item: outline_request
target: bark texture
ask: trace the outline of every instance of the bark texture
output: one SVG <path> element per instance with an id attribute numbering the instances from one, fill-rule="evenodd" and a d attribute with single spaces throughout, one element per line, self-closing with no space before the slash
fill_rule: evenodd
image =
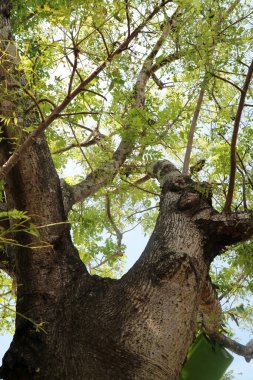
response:
<path id="1" fill-rule="evenodd" d="M 153 234 L 141 257 L 131 270 L 120 280 L 101 279 L 95 276 L 88 275 L 71 242 L 69 232 L 66 226 L 43 233 L 46 246 L 35 250 L 23 248 L 16 254 L 18 286 L 17 311 L 28 317 L 37 323 L 46 322 L 43 326 L 46 332 L 36 332 L 32 323 L 21 317 L 17 317 L 16 333 L 10 349 L 5 356 L 2 371 L 2 379 L 84 379 L 176 379 L 194 334 L 200 296 L 200 292 L 208 272 L 208 261 L 204 254 L 205 249 L 204 236 L 192 219 L 192 214 L 208 205 L 195 190 L 187 198 L 187 191 L 192 185 L 188 177 L 173 177 L 169 181 L 170 167 L 165 166 L 164 173 L 160 173 L 161 178 L 168 177 L 163 187 L 160 214 Z M 47 207 L 44 191 L 30 185 L 29 193 L 23 189 L 28 180 L 19 189 L 17 198 L 20 203 L 20 193 L 24 194 L 21 199 L 31 196 L 32 205 L 28 208 L 32 216 L 38 210 L 49 221 L 48 210 L 64 220 L 61 196 L 55 190 L 54 206 Z M 34 155 L 35 164 L 38 152 L 35 143 L 29 152 L 29 162 Z M 17 171 L 22 170 L 22 179 L 26 175 L 20 162 L 12 172 L 16 179 Z M 54 187 L 60 189 L 56 176 Z M 50 178 L 55 171 L 51 165 Z M 23 236 L 23 244 L 27 243 L 27 238 Z M 39 152 L 48 150 L 45 145 Z M 34 198 L 39 200 L 37 207 Z M 25 207 L 30 203 L 26 200 Z"/>
<path id="2" fill-rule="evenodd" d="M 205 233 L 200 230 L 194 219 L 198 213 L 209 207 L 206 199 L 194 189 L 194 185 L 189 178 L 181 176 L 172 165 L 160 162 L 152 169 L 155 175 L 164 181 L 159 217 L 154 231 L 148 244 L 141 257 L 131 270 L 120 280 L 101 279 L 87 273 L 71 242 L 68 225 L 63 225 L 46 228 L 43 232 L 43 242 L 46 247 L 34 249 L 21 248 L 16 255 L 18 289 L 17 312 L 38 323 L 42 323 L 46 332 L 36 332 L 32 323 L 22 317 L 17 317 L 16 332 L 10 349 L 5 356 L 2 371 L 2 379 L 84 379 L 177 379 L 181 367 L 194 334 L 202 287 L 207 277 L 209 261 L 205 245 Z M 45 159 L 44 155 L 48 152 L 46 144 L 43 139 L 43 149 L 38 149 L 36 142 L 8 177 L 10 182 L 21 173 L 23 180 L 18 183 L 16 192 L 9 186 L 7 193 L 16 207 L 27 209 L 30 215 L 39 215 L 39 222 L 46 220 L 52 222 L 65 220 L 59 181 L 49 157 Z M 43 186 L 38 186 L 38 162 L 46 162 L 39 170 L 47 179 L 51 178 L 54 191 L 50 191 L 43 182 Z M 25 236 L 21 236 L 22 244 L 27 244 L 29 239 Z M 26 158 L 30 163 L 28 172 Z M 33 220 L 38 223 L 37 218 L 33 216 Z M 34 171 L 37 175 L 30 175 Z M 41 239 L 37 242 L 41 245 Z"/>

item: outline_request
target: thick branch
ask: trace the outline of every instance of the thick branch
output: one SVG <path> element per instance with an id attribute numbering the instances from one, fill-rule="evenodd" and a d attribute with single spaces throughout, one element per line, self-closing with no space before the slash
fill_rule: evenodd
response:
<path id="1" fill-rule="evenodd" d="M 240 212 L 236 213 L 229 213 L 231 214 L 223 213 L 203 216 L 203 215 L 196 216 L 195 220 L 199 227 L 205 231 L 207 236 L 219 247 L 224 247 L 238 242 L 247 240 L 253 236 L 253 214 L 249 212 Z"/>

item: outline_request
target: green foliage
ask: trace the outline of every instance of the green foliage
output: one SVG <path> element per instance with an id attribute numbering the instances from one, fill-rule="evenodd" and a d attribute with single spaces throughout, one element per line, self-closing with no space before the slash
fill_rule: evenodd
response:
<path id="1" fill-rule="evenodd" d="M 13 333 L 14 327 L 15 309 L 14 311 L 10 311 L 10 306 L 14 304 L 14 299 L 12 291 L 12 282 L 8 276 L 1 271 L 0 274 L 0 334 L 3 334 L 7 332 Z"/>

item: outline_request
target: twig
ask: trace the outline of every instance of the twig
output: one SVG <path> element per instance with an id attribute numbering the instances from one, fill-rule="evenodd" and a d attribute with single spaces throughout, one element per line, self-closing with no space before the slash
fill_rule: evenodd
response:
<path id="1" fill-rule="evenodd" d="M 147 208 L 143 210 L 137 211 L 133 213 L 128 216 L 127 215 L 127 219 L 129 219 L 135 215 L 138 214 L 143 213 L 156 208 L 159 208 L 159 205 L 155 205 L 157 206 L 154 206 Z"/>
<path id="2" fill-rule="evenodd" d="M 73 64 L 68 56 L 67 52 L 65 56 L 65 57 L 70 65 L 71 65 L 72 69 L 73 69 L 74 64 Z M 79 78 L 80 82 L 84 81 L 83 80 L 83 79 L 80 73 L 79 74 L 79 69 L 78 71 L 76 66 L 75 71 Z"/>
<path id="3" fill-rule="evenodd" d="M 54 109 L 56 107 L 55 103 L 49 99 L 45 98 L 43 98 L 38 100 L 37 101 L 38 104 L 45 102 L 46 102 L 52 105 Z M 32 105 L 27 109 L 26 110 L 25 112 L 28 113 L 37 105 L 34 104 Z"/>
<path id="4" fill-rule="evenodd" d="M 73 121 L 71 121 L 72 124 L 80 128 L 84 129 L 93 133 L 95 131 L 90 128 L 80 124 Z"/>
<path id="5" fill-rule="evenodd" d="M 101 112 L 89 111 L 84 111 L 82 112 L 77 112 L 61 113 L 57 116 L 60 117 L 71 116 L 82 115 L 97 115 L 101 114 Z"/>
<path id="6" fill-rule="evenodd" d="M 242 168 L 245 174 L 247 175 L 248 181 L 250 185 L 252 190 L 253 190 L 253 183 L 251 179 L 251 177 L 248 172 L 245 166 L 241 157 L 237 151 L 237 156 L 241 165 Z"/>
<path id="7" fill-rule="evenodd" d="M 237 75 L 246 77 L 246 74 L 242 73 L 237 73 L 223 70 L 219 69 L 218 72 L 225 73 L 223 74 Z"/>
<path id="8" fill-rule="evenodd" d="M 76 143 L 79 148 L 81 152 L 91 171 L 93 171 L 93 169 L 90 163 L 83 150 L 75 133 L 74 129 L 69 121 L 69 125 L 72 132 L 76 141 Z"/>
<path id="9" fill-rule="evenodd" d="M 236 154 L 239 161 L 242 169 L 247 176 L 248 182 L 250 184 L 252 191 L 253 189 L 253 183 L 251 179 L 251 177 L 248 172 L 243 162 L 243 160 L 237 150 L 236 153 Z M 230 147 L 231 145 L 227 139 L 220 133 L 219 134 Z"/>
<path id="10" fill-rule="evenodd" d="M 74 46 L 74 62 L 72 66 L 72 70 L 71 74 L 68 88 L 68 93 L 67 91 L 68 96 L 70 96 L 72 89 L 73 82 L 75 74 L 77 69 L 78 59 L 78 53 L 76 49 L 75 48 Z"/>
<path id="11" fill-rule="evenodd" d="M 125 182 L 134 187 L 147 193 L 160 197 L 160 194 L 158 193 L 153 192 L 149 190 L 143 188 L 137 185 L 136 184 L 129 181 L 125 179 L 121 178 L 122 181 Z"/>
<path id="12" fill-rule="evenodd" d="M 37 108 L 41 118 L 42 122 L 46 121 L 45 120 L 43 113 L 39 105 L 39 103 L 33 94 L 29 93 L 31 92 L 29 91 L 24 88 L 23 90 L 32 100 Z"/>
<path id="13" fill-rule="evenodd" d="M 107 45 L 105 38 L 103 34 L 99 28 L 96 28 L 101 37 L 107 53 L 108 58 L 110 54 L 110 52 Z"/>
<path id="14" fill-rule="evenodd" d="M 79 147 L 85 148 L 89 146 L 97 144 L 101 139 L 105 137 L 106 136 L 102 134 L 98 134 L 92 139 L 90 139 L 80 143 L 73 143 L 65 147 L 53 152 L 53 154 L 56 154 L 63 153 L 71 149 L 76 148 L 81 148 Z"/>
<path id="15" fill-rule="evenodd" d="M 89 92 L 99 96 L 103 98 L 103 99 L 107 101 L 107 98 L 103 95 L 93 90 L 89 89 L 84 89 L 83 91 Z"/>
<path id="16" fill-rule="evenodd" d="M 237 62 L 241 64 L 249 69 L 249 65 L 248 65 L 242 61 L 237 59 Z"/>
<path id="17" fill-rule="evenodd" d="M 123 255 L 119 255 L 118 253 L 119 252 L 115 253 L 112 254 L 108 257 L 103 260 L 98 264 L 92 267 L 89 268 L 92 270 L 96 269 L 100 267 L 106 263 L 110 260 L 114 258 L 115 257 L 120 257 Z"/>
<path id="18" fill-rule="evenodd" d="M 251 12 L 237 20 L 229 25 L 227 27 L 220 31 L 218 35 L 220 35 L 224 33 L 224 31 L 225 31 L 232 26 L 233 26 L 242 21 L 252 14 L 253 14 L 253 11 L 251 11 Z"/>
<path id="19" fill-rule="evenodd" d="M 236 89 L 242 93 L 243 90 L 238 86 L 234 83 L 227 79 L 219 76 L 217 74 L 211 73 L 210 73 L 212 76 L 225 82 L 231 85 L 236 88 Z"/>

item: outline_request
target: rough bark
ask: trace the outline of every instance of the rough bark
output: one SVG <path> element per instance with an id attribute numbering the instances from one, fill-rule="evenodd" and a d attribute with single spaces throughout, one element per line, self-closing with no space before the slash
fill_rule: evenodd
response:
<path id="1" fill-rule="evenodd" d="M 199 207 L 206 207 L 206 202 L 196 192 L 198 203 L 194 197 L 185 204 L 185 189 L 192 186 L 188 178 L 180 177 L 179 182 L 169 181 L 167 172 L 163 190 L 160 214 L 153 234 L 141 257 L 132 269 L 120 280 L 116 281 L 89 276 L 77 256 L 71 243 L 69 234 L 66 228 L 55 234 L 53 239 L 46 242 L 52 246 L 33 251 L 24 248 L 17 254 L 18 280 L 18 294 L 17 311 L 37 323 L 46 322 L 43 326 L 47 333 L 36 332 L 32 323 L 21 317 L 17 317 L 16 333 L 10 349 L 5 356 L 1 375 L 5 379 L 23 378 L 28 379 L 78 379 L 82 378 L 99 379 L 176 379 L 194 334 L 201 289 L 208 271 L 208 262 L 204 254 L 204 237 L 192 219 L 192 211 L 196 212 Z M 56 196 L 55 202 L 61 210 L 61 197 Z M 21 186 L 18 193 L 27 194 Z M 29 159 L 34 154 L 30 150 Z M 36 150 L 36 145 L 31 149 Z"/>

